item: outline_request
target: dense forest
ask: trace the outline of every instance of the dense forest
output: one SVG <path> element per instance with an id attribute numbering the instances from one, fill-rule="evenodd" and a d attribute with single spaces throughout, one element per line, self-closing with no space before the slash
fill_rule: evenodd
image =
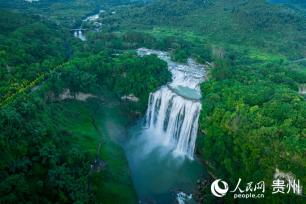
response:
<path id="1" fill-rule="evenodd" d="M 305 169 L 306 135 L 306 110 L 305 93 L 299 91 L 306 83 L 306 26 L 304 1 L 274 1 L 270 4 L 263 0 L 174 0 L 128 1 L 96 0 L 85 1 L 79 0 L 35 1 L 31 3 L 24 1 L 8 1 L 0 0 L 0 123 L 0 203 L 138 203 L 126 157 L 120 145 L 111 138 L 106 115 L 126 127 L 144 116 L 150 93 L 171 81 L 171 74 L 167 68 L 167 63 L 154 55 L 140 57 L 135 50 L 142 47 L 170 52 L 172 60 L 185 64 L 190 57 L 206 66 L 207 80 L 201 84 L 202 104 L 196 150 L 196 155 L 214 177 L 225 179 L 231 185 L 235 185 L 239 177 L 246 181 L 265 180 L 268 193 L 265 200 L 252 200 L 256 203 L 303 203 L 306 187 L 302 191 L 303 196 L 289 195 L 271 195 L 273 175 L 278 170 L 292 173 L 305 187 L 306 181 Z M 216 201 L 209 189 L 201 189 L 199 193 L 205 197 L 197 201 L 201 203 L 245 203 L 227 197 Z M 75 38 L 70 30 L 82 25 L 86 31 L 86 42 Z M 101 30 L 96 30 L 96 24 L 82 21 L 88 16 L 103 10 L 96 22 L 102 23 Z M 134 98 L 137 102 L 122 100 L 128 96 Z"/>
<path id="2" fill-rule="evenodd" d="M 123 52 L 119 55 L 114 55 L 111 49 L 100 47 L 98 51 L 91 47 L 83 48 L 78 41 L 72 38 L 69 33 L 56 25 L 37 16 L 27 16 L 11 12 L 3 11 L 1 17 L 1 112 L 1 186 L 1 203 L 39 202 L 50 203 L 56 202 L 67 203 L 75 202 L 82 203 L 97 201 L 97 194 L 102 197 L 99 202 L 107 197 L 109 203 L 122 202 L 132 203 L 136 202 L 124 157 L 120 149 L 105 137 L 112 149 L 103 148 L 98 152 L 97 148 L 101 135 L 100 130 L 95 130 L 97 121 L 96 115 L 98 101 L 93 99 L 89 104 L 80 103 L 58 103 L 62 100 L 59 94 L 68 89 L 74 98 L 78 92 L 93 93 L 101 98 L 108 97 L 109 93 L 115 97 L 133 93 L 140 98 L 139 106 L 129 107 L 129 111 L 138 111 L 143 112 L 150 92 L 170 79 L 165 63 L 153 56 L 141 58 L 129 51 Z M 112 166 L 112 170 L 124 175 L 118 179 L 106 172 L 96 175 L 96 170 L 90 168 L 91 164 L 98 159 L 112 160 L 108 154 L 117 154 L 117 163 L 107 162 Z M 115 183 L 113 191 L 102 186 L 101 181 Z M 116 188 L 125 188 L 126 195 L 118 196 Z M 83 130 L 71 129 L 71 125 L 75 126 L 78 122 Z M 72 117 L 76 117 L 79 120 L 67 122 Z M 85 146 L 83 137 L 87 137 Z M 140 85 L 135 86 L 131 81 Z M 115 193 L 116 197 L 111 196 Z"/>

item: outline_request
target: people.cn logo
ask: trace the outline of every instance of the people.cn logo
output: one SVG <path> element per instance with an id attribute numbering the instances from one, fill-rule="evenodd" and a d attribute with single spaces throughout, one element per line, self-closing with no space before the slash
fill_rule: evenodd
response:
<path id="1" fill-rule="evenodd" d="M 221 181 L 221 179 L 218 179 L 214 181 L 211 185 L 211 191 L 213 195 L 217 197 L 221 197 L 225 196 L 229 189 L 228 185 L 225 181 Z M 223 187 L 222 189 L 219 185 L 220 181 L 223 185 Z"/>

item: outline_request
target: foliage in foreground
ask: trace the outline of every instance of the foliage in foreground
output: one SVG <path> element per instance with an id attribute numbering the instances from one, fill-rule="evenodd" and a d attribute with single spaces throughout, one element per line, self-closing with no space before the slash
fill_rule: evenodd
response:
<path id="1" fill-rule="evenodd" d="M 205 134 L 204 138 L 199 146 L 200 153 L 205 160 L 207 160 L 215 175 L 228 181 L 234 186 L 240 177 L 245 182 L 265 180 L 268 189 L 270 190 L 274 174 L 277 169 L 287 173 L 291 172 L 302 184 L 306 182 L 305 172 L 306 162 L 304 157 L 306 145 L 305 139 L 306 133 L 306 104 L 304 98 L 298 94 L 297 89 L 298 84 L 305 82 L 305 74 L 292 71 L 285 68 L 281 64 L 275 65 L 268 65 L 244 68 L 239 66 L 217 65 L 212 71 L 212 79 L 202 85 L 203 100 L 202 98 L 203 108 L 200 119 L 200 128 Z"/>
<path id="2" fill-rule="evenodd" d="M 1 194 L 1 202 L 11 202 L 15 203 L 31 201 L 35 203 L 41 202 L 48 203 L 58 201 L 65 203 L 75 201 L 88 202 L 93 199 L 93 194 L 87 191 L 88 174 L 90 170 L 90 162 L 93 158 L 87 151 L 79 148 L 69 140 L 69 133 L 56 128 L 50 118 L 49 114 L 52 114 L 52 110 L 48 108 L 40 98 L 24 97 L 12 105 L 0 110 L 1 160 L 0 166 L 1 178 L 0 190 Z"/>
<path id="3" fill-rule="evenodd" d="M 70 114 L 75 115 L 85 107 L 81 104 L 76 110 L 71 107 L 61 107 L 58 96 L 66 89 L 70 90 L 73 95 L 83 92 L 99 95 L 110 91 L 115 93 L 117 98 L 124 95 L 135 94 L 140 100 L 135 110 L 143 111 L 147 102 L 149 93 L 168 81 L 170 77 L 166 64 L 155 56 L 138 57 L 135 53 L 125 53 L 116 55 L 112 50 L 101 52 L 87 51 L 66 33 L 57 32 L 60 28 L 47 22 L 45 27 L 40 18 L 31 16 L 20 18 L 19 14 L 4 12 L 0 19 L 0 26 L 7 29 L 1 29 L 0 40 L 3 44 L 0 48 L 3 57 L 0 61 L 1 81 L 0 88 L 2 97 L 8 93 L 17 93 L 13 100 L 0 106 L 0 153 L 1 157 L 0 166 L 0 203 L 22 203 L 30 201 L 34 203 L 52 203 L 56 202 L 65 203 L 80 202 L 78 203 L 102 202 L 106 199 L 116 201 L 131 203 L 135 202 L 135 197 L 128 172 L 128 168 L 120 147 L 110 142 L 101 144 L 101 157 L 108 161 L 110 169 L 102 174 L 96 173 L 92 175 L 91 164 L 97 157 L 96 148 L 101 136 L 96 132 L 85 134 L 78 132 L 76 127 L 69 129 L 67 126 Z M 97 110 L 91 110 L 92 104 L 75 119 L 80 119 L 73 124 L 91 132 L 93 123 L 91 129 L 86 129 L 87 120 L 91 121 L 92 114 L 98 114 Z M 39 74 L 46 75 L 34 89 L 18 92 L 19 88 L 36 80 Z M 64 61 L 68 61 L 56 71 L 53 67 Z M 47 44 L 43 41 L 49 38 L 54 42 Z M 114 172 L 124 173 L 120 179 Z M 13 22 L 11 26 L 6 25 L 8 19 Z M 85 147 L 81 142 L 88 138 Z M 65 52 L 73 50 L 76 54 Z M 104 188 L 110 184 L 109 191 Z M 24 41 L 28 37 L 34 40 Z M 85 120 L 83 114 L 87 115 Z M 126 194 L 122 193 L 123 188 Z"/>

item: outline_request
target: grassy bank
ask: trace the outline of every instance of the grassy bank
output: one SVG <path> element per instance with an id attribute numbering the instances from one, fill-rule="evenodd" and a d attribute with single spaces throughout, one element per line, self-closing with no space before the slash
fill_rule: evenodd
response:
<path id="1" fill-rule="evenodd" d="M 93 158 L 97 157 L 106 162 L 106 168 L 100 172 L 92 172 L 91 175 L 92 181 L 88 181 L 90 186 L 97 196 L 97 203 L 136 203 L 137 199 L 133 187 L 126 159 L 122 148 L 113 141 L 115 140 L 119 141 L 119 137 L 123 137 L 125 123 L 127 122 L 120 111 L 109 106 L 109 104 L 96 99 L 89 99 L 89 102 L 83 102 L 72 100 L 60 102 L 52 105 L 53 117 L 57 126 L 70 133 L 71 140 L 82 149 L 88 150 Z"/>

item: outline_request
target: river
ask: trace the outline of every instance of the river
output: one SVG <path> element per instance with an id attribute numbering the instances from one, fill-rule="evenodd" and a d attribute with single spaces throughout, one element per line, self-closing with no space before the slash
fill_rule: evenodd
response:
<path id="1" fill-rule="evenodd" d="M 199 84 L 205 80 L 205 71 L 204 66 L 196 63 L 190 58 L 187 64 L 180 64 L 173 62 L 167 52 L 158 51 L 142 48 L 137 50 L 140 56 L 155 54 L 161 59 L 167 62 L 168 67 L 172 74 L 172 82 L 163 86 L 158 90 L 150 95 L 147 112 L 145 117 L 129 130 L 130 139 L 125 146 L 125 149 L 131 171 L 133 182 L 141 203 L 159 203 L 163 204 L 180 203 L 194 203 L 192 195 L 195 190 L 197 180 L 207 175 L 203 167 L 195 157 L 194 152 L 198 126 L 198 120 L 201 108 L 201 101 L 200 103 L 201 94 Z"/>

